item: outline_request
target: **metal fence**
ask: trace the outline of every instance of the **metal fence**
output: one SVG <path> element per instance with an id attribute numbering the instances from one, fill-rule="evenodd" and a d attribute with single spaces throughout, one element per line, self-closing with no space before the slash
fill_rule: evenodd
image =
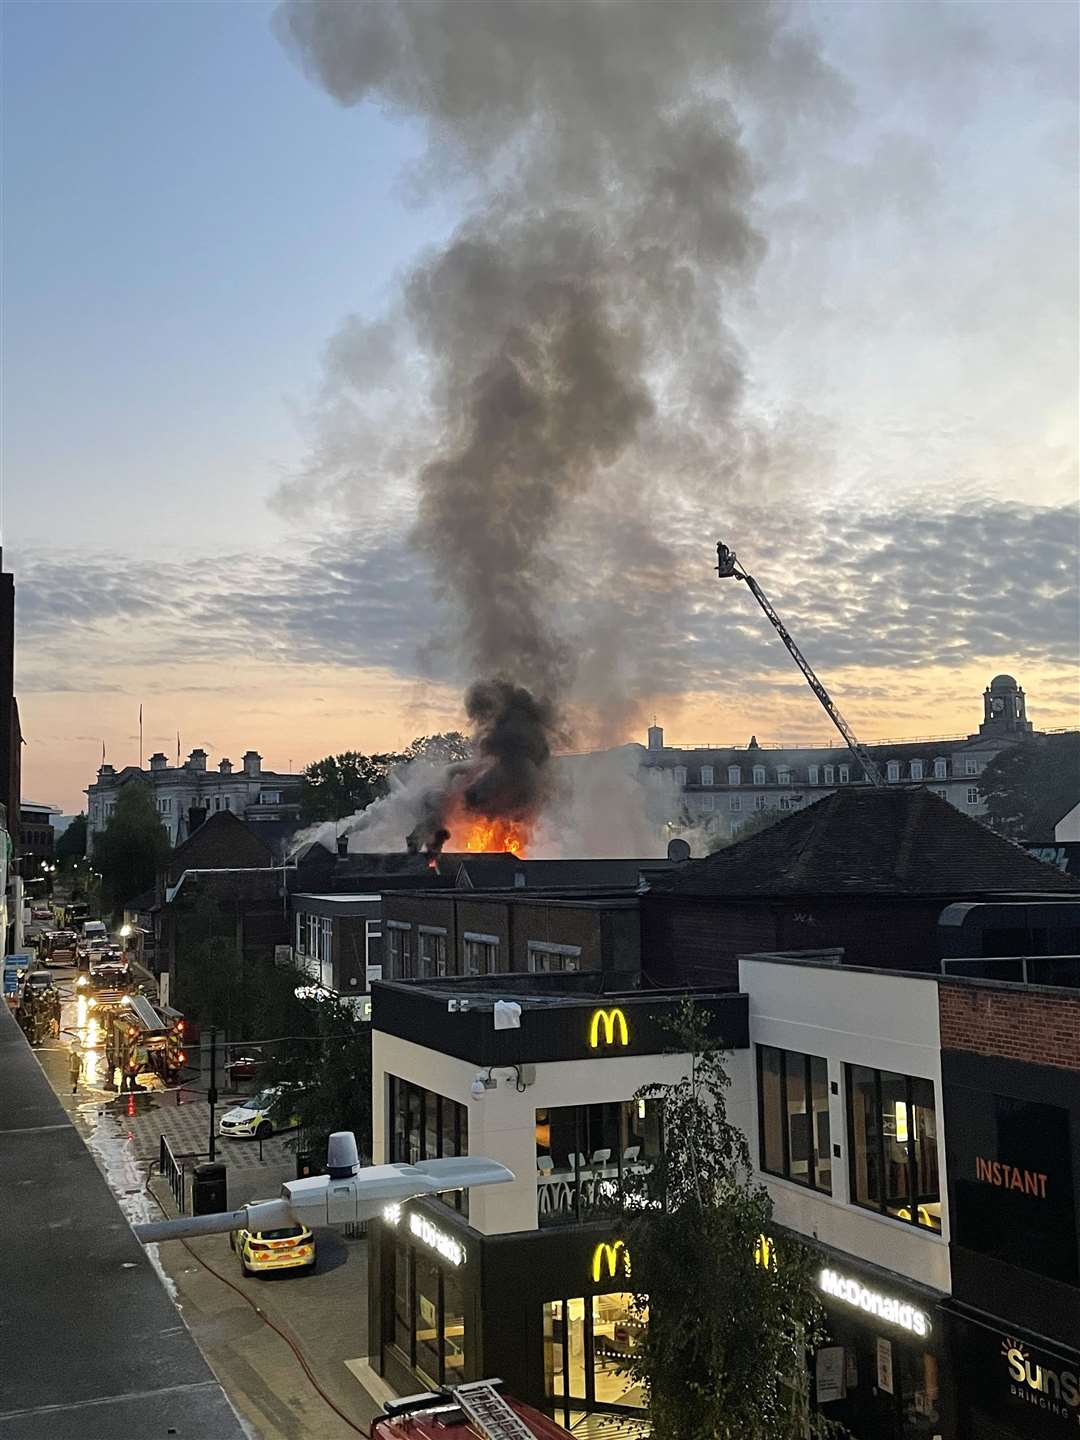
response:
<path id="1" fill-rule="evenodd" d="M 185 1169 L 175 1156 L 165 1135 L 160 1135 L 159 1171 L 169 1185 L 179 1214 L 185 1214 L 186 1186 Z"/>

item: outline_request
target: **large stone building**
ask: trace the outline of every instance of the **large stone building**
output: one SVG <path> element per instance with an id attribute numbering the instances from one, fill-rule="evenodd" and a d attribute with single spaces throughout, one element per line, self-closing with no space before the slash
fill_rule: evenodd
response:
<path id="1" fill-rule="evenodd" d="M 100 766 L 97 780 L 88 787 L 88 853 L 92 855 L 95 836 L 102 831 L 114 812 L 121 787 L 140 778 L 150 785 L 157 809 L 172 845 L 181 844 L 210 815 L 225 810 L 254 825 L 275 854 L 298 827 L 302 775 L 262 770 L 262 757 L 253 749 L 245 753 L 240 770 L 234 772 L 231 760 L 222 759 L 215 770 L 208 770 L 206 751 L 195 748 L 183 765 L 171 766 L 161 751 L 150 756 L 148 771 L 131 765 L 117 771 L 110 763 Z"/>
<path id="2" fill-rule="evenodd" d="M 854 755 L 842 745 L 824 747 L 760 745 L 754 736 L 746 747 L 676 747 L 665 745 L 662 727 L 652 725 L 643 759 L 651 783 L 668 788 L 672 823 L 678 828 L 694 825 L 723 837 L 733 835 L 754 813 L 772 809 L 793 811 L 841 787 L 868 783 Z M 923 784 L 967 814 L 978 818 L 987 811 L 978 780 L 989 761 L 1001 750 L 1037 735 L 1027 715 L 1024 691 L 1010 674 L 996 675 L 983 692 L 983 720 L 976 732 L 964 736 L 873 742 L 866 746 L 887 784 Z"/>

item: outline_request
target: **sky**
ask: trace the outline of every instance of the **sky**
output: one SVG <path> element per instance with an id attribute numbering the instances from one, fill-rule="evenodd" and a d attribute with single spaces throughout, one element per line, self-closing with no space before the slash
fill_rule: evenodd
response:
<path id="1" fill-rule="evenodd" d="M 24 795 L 76 811 L 100 761 L 135 763 L 141 703 L 145 751 L 207 748 L 212 762 L 257 748 L 270 768 L 298 767 L 334 750 L 382 750 L 463 722 L 461 691 L 475 670 L 460 640 L 470 602 L 445 584 L 440 555 L 414 533 L 423 466 L 449 444 L 439 358 L 403 320 L 453 237 L 514 192 L 551 204 L 565 172 L 537 180 L 535 155 L 476 138 L 404 71 L 343 94 L 350 33 L 324 53 L 289 38 L 287 20 L 266 4 L 9 4 L 2 12 L 2 461 L 4 566 L 16 573 L 17 684 L 24 735 Z M 768 13 L 774 62 L 736 64 L 700 90 L 711 107 L 730 106 L 746 175 L 739 202 L 756 237 L 755 261 L 724 279 L 722 332 L 684 326 L 677 344 L 696 347 L 694 376 L 735 353 L 741 377 L 715 437 L 683 418 L 684 353 L 645 367 L 655 422 L 562 508 L 540 539 L 551 564 L 544 601 L 551 629 L 578 659 L 565 699 L 569 748 L 639 739 L 655 713 L 672 743 L 827 739 L 828 722 L 745 590 L 710 573 L 721 535 L 762 583 L 862 738 L 968 733 L 981 719 L 981 689 L 1001 670 L 1021 679 L 1037 727 L 1077 723 L 1077 10 L 1069 4 L 780 5 Z"/>

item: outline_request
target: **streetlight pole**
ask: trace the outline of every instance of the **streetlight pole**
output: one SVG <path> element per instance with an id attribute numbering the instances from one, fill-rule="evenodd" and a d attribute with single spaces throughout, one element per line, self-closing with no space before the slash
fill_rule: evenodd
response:
<path id="1" fill-rule="evenodd" d="M 210 1080 L 208 1093 L 209 1109 L 209 1159 L 212 1163 L 216 1157 L 215 1126 L 215 1108 L 217 1100 L 216 1081 L 216 1027 L 212 1027 L 210 1034 Z"/>

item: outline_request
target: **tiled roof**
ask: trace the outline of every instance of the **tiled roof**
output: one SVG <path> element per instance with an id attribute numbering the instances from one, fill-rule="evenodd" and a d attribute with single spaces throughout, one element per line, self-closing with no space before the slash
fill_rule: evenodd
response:
<path id="1" fill-rule="evenodd" d="M 944 894 L 1056 892 L 1080 893 L 1080 884 L 963 814 L 924 786 L 892 786 L 880 789 L 854 787 L 838 791 L 714 855 L 652 879 L 654 891 L 703 896 L 803 894 Z"/>

